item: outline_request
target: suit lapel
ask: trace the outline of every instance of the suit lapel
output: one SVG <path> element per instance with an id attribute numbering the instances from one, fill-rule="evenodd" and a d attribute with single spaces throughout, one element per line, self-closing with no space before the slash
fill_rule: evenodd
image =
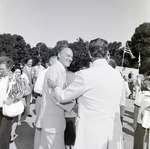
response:
<path id="1" fill-rule="evenodd" d="M 25 72 L 28 78 L 30 83 L 32 84 L 31 81 L 31 73 L 29 73 L 26 66 L 24 68 L 24 74 Z"/>

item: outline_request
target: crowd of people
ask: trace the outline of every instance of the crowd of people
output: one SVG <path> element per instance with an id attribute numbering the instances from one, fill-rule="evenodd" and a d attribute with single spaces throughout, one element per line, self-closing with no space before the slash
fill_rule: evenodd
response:
<path id="1" fill-rule="evenodd" d="M 1 56 L 0 59 L 0 149 L 9 149 L 9 145 L 16 137 L 16 129 L 18 125 L 28 117 L 32 117 L 30 105 L 35 99 L 35 109 L 36 117 L 35 124 L 34 149 L 114 149 L 124 149 L 123 136 L 123 120 L 125 111 L 126 99 L 130 98 L 135 100 L 133 128 L 135 129 L 134 142 L 133 149 L 144 149 L 144 142 L 146 135 L 149 136 L 149 131 L 150 123 L 149 119 L 150 105 L 150 74 L 146 72 L 145 77 L 142 83 L 139 77 L 130 72 L 128 76 L 124 76 L 117 70 L 115 61 L 110 58 L 107 41 L 103 39 L 97 38 L 98 39 L 91 40 L 88 46 L 88 51 L 91 62 L 87 67 L 81 67 L 75 72 L 68 70 L 73 60 L 73 51 L 68 47 L 66 45 L 61 47 L 56 51 L 51 52 L 49 59 L 45 60 L 46 62 L 45 66 L 42 66 L 42 62 L 40 58 L 37 65 L 33 67 L 33 61 L 32 57 L 29 57 L 25 64 L 19 63 L 14 65 L 12 59 L 6 56 Z M 20 99 L 24 105 L 24 112 L 14 117 L 9 117 L 3 113 L 3 104 L 10 105 L 19 101 Z M 9 89 L 13 79 L 13 88 Z M 147 139 L 147 147 L 149 144 L 149 139 Z"/>

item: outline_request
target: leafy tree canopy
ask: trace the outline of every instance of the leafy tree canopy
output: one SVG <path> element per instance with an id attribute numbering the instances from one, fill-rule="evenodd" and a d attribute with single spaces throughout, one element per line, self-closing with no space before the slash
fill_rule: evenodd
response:
<path id="1" fill-rule="evenodd" d="M 140 54 L 141 62 L 140 73 L 145 73 L 149 70 L 150 62 L 150 23 L 144 23 L 140 25 L 138 25 L 140 26 L 135 29 L 135 33 L 133 35 L 131 39 L 131 41 L 129 41 L 129 45 L 131 50 L 132 50 L 132 52 L 135 57 L 136 58 L 130 61 L 130 65 L 131 65 L 136 68 L 138 68 L 139 52 Z"/>
<path id="2" fill-rule="evenodd" d="M 30 49 L 30 45 L 26 43 L 23 37 L 19 35 L 4 34 L 0 34 L 0 55 L 3 56 L 8 56 L 12 58 L 15 63 L 22 62 L 28 55 L 28 50 Z"/>
<path id="3" fill-rule="evenodd" d="M 49 49 L 45 43 L 38 42 L 36 46 L 31 48 L 29 44 L 27 44 L 22 36 L 18 35 L 4 34 L 0 34 L 0 55 L 4 55 L 9 56 L 13 59 L 15 63 L 21 63 L 19 62 L 25 63 L 25 62 L 29 57 L 33 57 L 34 61 L 33 65 L 36 65 L 41 58 L 43 65 L 45 65 L 45 63 L 49 58 L 50 55 L 53 55 L 53 53 L 57 53 L 62 47 L 68 47 L 72 49 L 74 54 L 74 58 L 72 63 L 70 67 L 68 69 L 75 72 L 85 67 L 89 67 L 90 58 L 89 57 L 87 47 L 89 43 L 81 38 L 79 37 L 76 42 L 70 43 L 66 40 L 58 41 L 53 49 L 50 48 Z M 131 39 L 132 40 L 127 42 L 132 52 L 135 57 L 135 59 L 131 59 L 130 55 L 125 53 L 123 66 L 126 67 L 130 67 L 137 68 L 138 66 L 138 61 L 139 51 L 141 55 L 141 63 L 140 72 L 142 73 L 146 72 L 146 71 L 150 65 L 150 23 L 144 23 L 135 29 L 135 32 Z M 122 66 L 123 51 L 124 49 L 121 42 L 113 41 L 115 42 L 109 43 L 108 47 L 110 52 L 110 58 L 114 59 L 116 63 L 118 66 Z"/>

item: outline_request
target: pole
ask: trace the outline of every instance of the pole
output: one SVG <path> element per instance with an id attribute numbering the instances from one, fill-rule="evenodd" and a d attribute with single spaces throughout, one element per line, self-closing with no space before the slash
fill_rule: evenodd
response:
<path id="1" fill-rule="evenodd" d="M 141 58 L 140 53 L 139 51 L 138 63 L 138 71 L 140 69 L 141 63 Z"/>
<path id="2" fill-rule="evenodd" d="M 122 62 L 122 66 L 123 68 L 124 57 L 125 53 L 125 49 L 124 48 L 123 55 Z"/>

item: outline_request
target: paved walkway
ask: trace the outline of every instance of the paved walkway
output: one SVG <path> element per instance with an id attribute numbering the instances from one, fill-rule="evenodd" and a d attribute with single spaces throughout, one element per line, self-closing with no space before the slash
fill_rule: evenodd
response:
<path id="1" fill-rule="evenodd" d="M 134 130 L 132 127 L 133 119 L 134 104 L 134 100 L 128 99 L 127 100 L 126 104 L 126 108 L 125 115 L 123 124 L 124 140 L 124 149 L 131 149 L 133 148 L 133 144 Z"/>
<path id="2" fill-rule="evenodd" d="M 10 149 L 33 149 L 34 129 L 34 122 L 36 117 L 33 111 L 35 104 L 33 104 L 31 105 L 32 113 L 33 117 L 29 118 L 28 116 L 26 120 L 27 121 L 22 122 L 20 126 L 18 127 L 16 132 L 18 136 L 13 143 L 10 144 Z M 132 149 L 133 147 L 133 138 L 134 132 L 132 127 L 131 126 L 133 122 L 133 117 L 134 101 L 130 99 L 127 99 L 126 109 L 125 114 L 123 126 L 124 136 L 124 144 L 125 148 L 123 149 Z"/>

